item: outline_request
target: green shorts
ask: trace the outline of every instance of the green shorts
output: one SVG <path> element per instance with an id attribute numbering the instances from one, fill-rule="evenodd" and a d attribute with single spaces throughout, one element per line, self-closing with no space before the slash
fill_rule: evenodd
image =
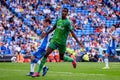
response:
<path id="1" fill-rule="evenodd" d="M 52 50 L 58 49 L 60 54 L 64 54 L 66 50 L 66 45 L 62 45 L 57 43 L 58 42 L 53 41 L 52 40 L 48 46 L 49 48 L 54 49 Z"/>

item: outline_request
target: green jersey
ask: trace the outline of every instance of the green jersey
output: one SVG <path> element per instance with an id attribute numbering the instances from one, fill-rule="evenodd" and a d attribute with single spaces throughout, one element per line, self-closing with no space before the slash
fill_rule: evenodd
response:
<path id="1" fill-rule="evenodd" d="M 57 19 L 57 20 L 55 24 L 56 28 L 54 33 L 53 36 L 52 40 L 50 41 L 54 41 L 57 42 L 57 43 L 62 45 L 66 45 L 67 38 L 69 33 L 72 29 L 71 23 L 69 19 L 65 18 L 67 19 L 62 20 L 62 18 L 61 18 Z"/>

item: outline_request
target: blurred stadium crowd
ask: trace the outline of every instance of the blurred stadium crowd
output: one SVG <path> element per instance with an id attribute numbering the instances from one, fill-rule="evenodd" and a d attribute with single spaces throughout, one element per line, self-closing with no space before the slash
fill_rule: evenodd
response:
<path id="1" fill-rule="evenodd" d="M 57 18 L 61 16 L 61 12 L 62 8 L 66 7 L 69 9 L 69 13 L 68 17 L 72 22 L 74 26 L 74 30 L 79 39 L 79 40 L 83 42 L 85 47 L 84 49 L 80 48 L 79 46 L 71 36 L 70 34 L 68 38 L 67 50 L 66 52 L 71 54 L 67 54 L 69 55 L 74 55 L 74 59 L 76 55 L 77 56 L 81 56 L 86 53 L 88 53 L 89 57 L 95 59 L 95 61 L 98 61 L 99 51 L 99 47 L 105 48 L 108 43 L 107 32 L 109 29 L 113 24 L 120 27 L 120 2 L 119 0 L 0 0 L 0 50 L 0 55 L 10 55 L 14 56 L 19 53 L 23 54 L 24 56 L 29 55 L 31 55 L 32 52 L 36 50 L 40 43 L 40 39 L 37 37 L 41 35 L 42 31 L 44 31 L 43 23 L 43 19 L 48 18 L 50 18 L 52 22 L 51 26 L 52 25 L 54 24 Z M 118 45 L 116 45 L 119 50 L 120 46 L 120 28 L 117 28 L 116 31 L 117 31 L 119 35 L 118 40 L 116 43 Z M 54 59 L 51 59 L 59 53 L 55 51 L 49 56 L 52 56 L 50 60 L 49 61 Z"/>

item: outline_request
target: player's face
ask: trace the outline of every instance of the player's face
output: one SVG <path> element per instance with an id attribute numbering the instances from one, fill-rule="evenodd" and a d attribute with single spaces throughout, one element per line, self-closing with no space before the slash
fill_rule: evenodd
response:
<path id="1" fill-rule="evenodd" d="M 114 31 L 115 29 L 115 27 L 113 25 L 111 28 L 111 31 Z"/>
<path id="2" fill-rule="evenodd" d="M 65 18 L 66 17 L 68 13 L 67 9 L 63 9 L 62 12 L 62 17 Z"/>
<path id="3" fill-rule="evenodd" d="M 44 28 L 45 27 L 49 26 L 48 25 L 46 21 L 43 21 Z"/>

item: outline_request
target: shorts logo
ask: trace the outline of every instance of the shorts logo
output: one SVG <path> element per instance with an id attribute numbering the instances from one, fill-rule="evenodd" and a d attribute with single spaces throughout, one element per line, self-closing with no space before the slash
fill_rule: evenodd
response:
<path id="1" fill-rule="evenodd" d="M 113 49 L 111 50 L 114 55 L 115 51 L 115 50 Z"/>

